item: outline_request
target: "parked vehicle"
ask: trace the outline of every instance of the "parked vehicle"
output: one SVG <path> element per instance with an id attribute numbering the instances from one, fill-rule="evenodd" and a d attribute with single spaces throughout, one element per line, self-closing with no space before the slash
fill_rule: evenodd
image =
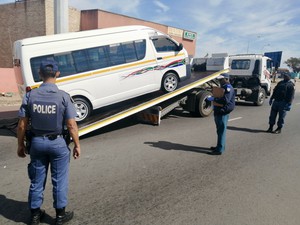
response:
<path id="1" fill-rule="evenodd" d="M 271 59 L 263 55 L 257 54 L 243 54 L 239 55 L 233 55 L 229 56 L 230 72 L 229 71 L 231 82 L 236 92 L 236 96 L 238 100 L 243 100 L 252 102 L 256 105 L 259 106 L 263 104 L 267 96 L 270 96 L 271 92 L 271 76 L 273 68 L 273 63 Z"/>
<path id="2" fill-rule="evenodd" d="M 227 53 L 214 53 L 216 54 L 212 54 L 212 56 L 207 58 L 206 65 L 206 70 L 209 71 L 218 71 L 229 68 L 229 57 Z"/>
<path id="3" fill-rule="evenodd" d="M 57 81 L 59 88 L 69 93 L 73 99 L 76 107 L 78 116 L 76 121 L 82 121 L 89 117 L 93 110 L 161 89 L 165 92 L 172 92 L 177 88 L 179 82 L 189 77 L 191 73 L 188 54 L 181 44 L 177 42 L 167 35 L 157 30 L 143 26 L 126 26 L 122 27 L 118 27 L 37 37 L 29 38 L 14 42 L 14 66 L 19 90 L 21 94 L 34 88 L 38 88 L 41 83 L 39 76 L 39 66 L 42 60 L 53 59 L 58 63 L 61 74 Z"/>

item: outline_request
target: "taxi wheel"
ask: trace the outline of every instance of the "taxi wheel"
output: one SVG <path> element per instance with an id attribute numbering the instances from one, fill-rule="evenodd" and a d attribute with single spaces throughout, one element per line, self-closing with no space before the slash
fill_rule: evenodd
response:
<path id="1" fill-rule="evenodd" d="M 81 122 L 83 121 L 91 115 L 92 109 L 91 105 L 86 99 L 79 97 L 74 97 L 73 99 L 75 108 L 77 113 L 77 117 L 75 118 L 77 122 Z"/>
<path id="2" fill-rule="evenodd" d="M 176 90 L 177 86 L 178 88 L 178 82 L 179 84 L 178 76 L 174 73 L 170 72 L 166 74 L 165 74 L 162 80 L 162 91 L 164 91 L 166 93 L 172 92 L 172 91 Z"/>

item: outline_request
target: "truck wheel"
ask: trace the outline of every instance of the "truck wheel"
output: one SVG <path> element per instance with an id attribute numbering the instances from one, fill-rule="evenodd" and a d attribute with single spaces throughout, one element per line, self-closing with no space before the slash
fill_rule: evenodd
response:
<path id="1" fill-rule="evenodd" d="M 202 91 L 201 91 L 197 94 L 196 101 L 195 111 L 193 114 L 197 116 L 206 117 L 210 115 L 212 113 L 213 109 L 213 105 L 212 101 L 209 101 L 207 100 L 208 96 L 212 96 L 212 93 L 204 90 Z"/>
<path id="2" fill-rule="evenodd" d="M 78 122 L 82 122 L 87 118 L 89 117 L 92 111 L 92 108 L 90 104 L 86 99 L 79 97 L 74 97 L 73 99 L 75 108 L 77 113 L 77 117 L 74 119 Z"/>
<path id="3" fill-rule="evenodd" d="M 173 91 L 177 88 L 179 81 L 177 75 L 174 73 L 170 72 L 166 74 L 165 74 L 162 80 L 162 90 L 166 93 L 172 92 Z"/>
<path id="4" fill-rule="evenodd" d="M 260 88 L 259 91 L 257 99 L 258 100 L 254 102 L 254 105 L 259 106 L 263 105 L 264 102 L 266 97 L 266 93 L 264 88 Z"/>

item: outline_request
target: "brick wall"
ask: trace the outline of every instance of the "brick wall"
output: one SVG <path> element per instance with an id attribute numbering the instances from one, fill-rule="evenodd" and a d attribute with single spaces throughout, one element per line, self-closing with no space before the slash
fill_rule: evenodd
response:
<path id="1" fill-rule="evenodd" d="M 15 3 L 0 5 L 0 63 L 0 67 L 12 67 L 12 55 L 13 45 L 14 41 L 28 37 L 39 36 L 45 34 L 45 13 L 44 0 L 39 1 L 30 1 L 19 3 Z"/>
<path id="2" fill-rule="evenodd" d="M 69 8 L 69 31 L 71 32 L 75 32 L 80 31 L 81 12 L 82 11 L 77 10 L 76 8 L 70 7 Z"/>
<path id="3" fill-rule="evenodd" d="M 54 0 L 28 0 L 25 2 L 13 3 L 0 5 L 0 68 L 8 68 L 12 67 L 13 47 L 14 41 L 26 38 L 31 37 L 54 34 Z M 69 31 L 80 31 L 80 11 L 74 8 L 69 8 Z"/>
<path id="4" fill-rule="evenodd" d="M 0 5 L 0 81 L 0 92 L 11 92 L 18 93 L 14 72 L 12 68 L 13 50 L 13 45 L 14 41 L 30 37 L 54 34 L 54 0 L 28 0 L 25 2 L 5 4 Z M 71 32 L 80 30 L 80 11 L 71 7 L 69 9 L 69 31 Z"/>

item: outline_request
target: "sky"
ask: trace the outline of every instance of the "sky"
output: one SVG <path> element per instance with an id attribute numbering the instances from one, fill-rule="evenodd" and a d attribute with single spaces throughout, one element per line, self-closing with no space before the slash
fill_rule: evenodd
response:
<path id="1" fill-rule="evenodd" d="M 174 27 L 195 32 L 197 33 L 196 57 L 203 57 L 208 54 L 219 53 L 237 54 L 250 53 L 262 54 L 264 52 L 283 51 L 281 67 L 288 67 L 284 63 L 288 58 L 293 57 L 300 58 L 300 0 L 280 0 L 276 1 L 272 0 L 253 0 L 249 1 L 233 0 L 190 0 L 186 1 L 178 0 L 69 0 L 69 5 L 80 10 L 91 9 L 99 9 L 111 12 L 125 15 Z M 13 2 L 15 0 L 0 0 L 0 4 L 4 3 Z"/>

